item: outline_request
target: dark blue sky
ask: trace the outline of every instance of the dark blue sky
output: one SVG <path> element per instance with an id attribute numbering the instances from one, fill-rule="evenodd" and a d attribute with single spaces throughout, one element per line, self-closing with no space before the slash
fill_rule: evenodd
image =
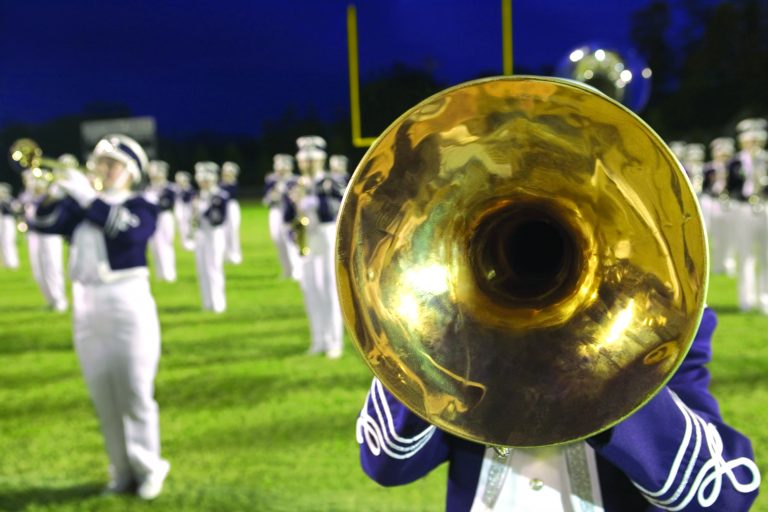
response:
<path id="1" fill-rule="evenodd" d="M 204 131 L 237 134 L 258 134 L 264 121 L 277 118 L 291 106 L 329 118 L 348 108 L 346 33 L 346 0 L 228 0 L 188 1 L 136 0 L 131 2 L 103 0 L 0 0 L 0 128 L 11 121 L 36 122 L 80 112 L 87 103 L 100 102 L 126 104 L 136 115 L 155 115 L 162 135 L 183 136 Z M 397 61 L 430 68 L 445 82 L 456 83 L 488 70 L 501 71 L 500 0 L 359 0 L 358 9 L 362 79 L 384 70 Z M 534 69 L 554 64 L 575 45 L 594 39 L 628 46 L 631 14 L 651 0 L 513 0 L 514 65 Z"/>

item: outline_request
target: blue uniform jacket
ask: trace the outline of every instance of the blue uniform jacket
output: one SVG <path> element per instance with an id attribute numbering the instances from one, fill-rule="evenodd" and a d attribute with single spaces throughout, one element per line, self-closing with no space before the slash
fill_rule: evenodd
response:
<path id="1" fill-rule="evenodd" d="M 173 209 L 176 197 L 176 193 L 175 189 L 171 186 L 166 186 L 163 190 L 159 196 L 157 204 L 158 208 L 162 212 L 168 211 Z"/>
<path id="2" fill-rule="evenodd" d="M 158 207 L 140 196 L 135 196 L 128 199 L 123 204 L 111 205 L 100 199 L 95 199 L 87 209 L 83 209 L 76 201 L 68 197 L 57 201 L 44 201 L 38 208 L 34 223 L 35 229 L 43 233 L 60 234 L 70 239 L 77 226 L 82 222 L 91 222 L 103 229 L 109 264 L 112 271 L 147 266 L 146 253 L 147 242 L 155 231 L 158 213 Z"/>
<path id="3" fill-rule="evenodd" d="M 229 200 L 229 195 L 223 188 L 212 194 L 208 208 L 201 214 L 208 222 L 212 227 L 220 226 L 226 222 L 227 214 L 227 203 Z"/>
<path id="4" fill-rule="evenodd" d="M 756 497 L 759 478 L 750 441 L 722 421 L 717 401 L 708 391 L 710 375 L 705 365 L 711 360 L 711 339 L 716 323 L 715 313 L 706 309 L 693 345 L 680 368 L 665 388 L 636 413 L 612 428 L 587 440 L 596 453 L 603 504 L 606 512 L 647 512 L 663 510 L 726 512 L 747 511 Z M 470 510 L 476 492 L 485 446 L 461 439 L 433 427 L 411 412 L 375 381 L 358 424 L 358 439 L 361 443 L 361 463 L 364 470 L 374 481 L 386 486 L 405 484 L 417 480 L 444 462 L 450 463 L 446 510 L 459 512 Z M 388 426 L 387 409 L 391 415 L 392 431 Z"/>

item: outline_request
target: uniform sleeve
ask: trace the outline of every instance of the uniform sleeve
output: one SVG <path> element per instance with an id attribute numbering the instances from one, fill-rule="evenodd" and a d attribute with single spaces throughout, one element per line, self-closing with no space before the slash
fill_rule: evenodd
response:
<path id="1" fill-rule="evenodd" d="M 110 205 L 100 199 L 95 199 L 85 212 L 85 217 L 89 220 L 103 228 L 105 236 L 118 242 L 129 244 L 146 243 L 155 231 L 158 213 L 157 206 L 143 199 L 131 201 L 118 205 Z"/>
<path id="2" fill-rule="evenodd" d="M 396 399 L 374 378 L 364 406 L 357 421 L 357 440 L 360 445 L 360 455 L 362 468 L 371 479 L 384 486 L 394 486 L 412 482 L 422 477 L 448 459 L 449 447 L 445 433 L 426 422 L 411 412 Z"/>
<path id="3" fill-rule="evenodd" d="M 74 230 L 84 217 L 84 211 L 72 198 L 67 197 L 57 200 L 43 199 L 35 212 L 34 218 L 28 220 L 31 225 L 30 227 L 40 232 L 50 234 L 59 234 L 67 237 L 71 237 Z"/>
<path id="4" fill-rule="evenodd" d="M 724 423 L 717 402 L 708 390 L 710 375 L 705 365 L 711 358 L 711 337 L 716 324 L 714 312 L 706 309 L 693 345 L 681 367 L 665 388 L 645 406 L 620 424 L 587 441 L 597 452 L 625 474 L 651 504 L 663 510 L 747 512 L 756 497 L 760 481 L 759 471 L 755 464 L 751 443 L 746 437 Z"/>

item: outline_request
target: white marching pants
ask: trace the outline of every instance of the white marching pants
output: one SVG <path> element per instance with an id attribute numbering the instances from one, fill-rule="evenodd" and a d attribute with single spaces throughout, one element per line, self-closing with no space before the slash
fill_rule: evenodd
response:
<path id="1" fill-rule="evenodd" d="M 174 214 L 170 210 L 161 212 L 158 216 L 156 229 L 149 241 L 149 245 L 154 265 L 154 270 L 157 277 L 162 281 L 175 282 L 177 277 L 176 268 L 174 238 L 175 234 L 174 219 Z"/>
<path id="2" fill-rule="evenodd" d="M 33 278 L 45 296 L 44 287 L 42 280 L 42 275 L 39 252 L 40 250 L 40 236 L 38 232 L 30 230 L 26 232 L 27 247 L 28 257 Z"/>
<path id="3" fill-rule="evenodd" d="M 311 337 L 310 353 L 340 353 L 343 348 L 343 323 L 340 305 L 336 288 L 335 263 L 335 240 L 336 228 L 335 223 L 321 223 L 317 225 L 311 225 L 308 235 L 310 254 L 301 258 L 302 267 L 300 283 L 309 320 Z"/>
<path id="4" fill-rule="evenodd" d="M 226 244 L 226 249 L 225 256 L 228 263 L 238 264 L 242 263 L 242 253 L 240 237 L 241 217 L 241 208 L 239 202 L 235 200 L 229 200 L 227 203 L 227 208 L 226 221 L 224 225 Z"/>
<path id="5" fill-rule="evenodd" d="M 213 227 L 203 225 L 197 230 L 195 238 L 195 252 L 196 268 L 203 309 L 220 313 L 226 310 L 224 260 L 226 245 L 224 226 Z"/>
<path id="6" fill-rule="evenodd" d="M 0 254 L 3 266 L 15 270 L 19 268 L 19 262 L 18 249 L 16 243 L 16 219 L 11 215 L 0 215 Z"/>
<path id="7" fill-rule="evenodd" d="M 737 231 L 735 227 L 739 225 L 741 213 L 733 202 L 726 203 L 705 195 L 702 199 L 702 209 L 705 214 L 705 218 L 711 257 L 711 271 L 715 274 L 727 274 L 735 277 L 735 258 L 737 238 Z"/>
<path id="8" fill-rule="evenodd" d="M 293 276 L 293 262 L 289 253 L 289 232 L 283 222 L 283 215 L 281 207 L 271 207 L 268 216 L 270 238 L 271 238 L 277 250 L 279 261 L 282 271 L 284 277 L 289 278 Z"/>
<path id="9" fill-rule="evenodd" d="M 186 203 L 181 200 L 176 200 L 174 204 L 174 213 L 178 226 L 179 237 L 183 248 L 188 251 L 194 250 L 194 240 L 191 231 L 192 208 L 190 203 Z"/>
<path id="10" fill-rule="evenodd" d="M 73 282 L 74 343 L 86 383 L 100 422 L 110 466 L 111 479 L 121 485 L 133 481 L 140 482 L 148 475 L 162 468 L 165 463 L 160 456 L 159 415 L 158 406 L 154 399 L 154 381 L 160 356 L 160 334 L 157 312 L 147 277 L 125 279 L 107 284 L 85 285 L 78 282 Z"/>
<path id="11" fill-rule="evenodd" d="M 748 203 L 740 203 L 735 205 L 740 213 L 738 223 L 729 227 L 735 232 L 737 238 L 739 306 L 742 311 L 746 311 L 758 309 L 768 315 L 768 211 L 755 212 Z"/>
<path id="12" fill-rule="evenodd" d="M 37 254 L 39 277 L 38 283 L 47 303 L 55 310 L 61 312 L 67 310 L 68 302 L 66 296 L 63 262 L 63 237 L 59 235 L 37 233 L 37 242 L 38 250 Z"/>

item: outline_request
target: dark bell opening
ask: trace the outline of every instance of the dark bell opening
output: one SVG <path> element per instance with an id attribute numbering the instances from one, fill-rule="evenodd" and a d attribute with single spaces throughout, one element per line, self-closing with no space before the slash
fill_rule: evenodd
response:
<path id="1" fill-rule="evenodd" d="M 566 249 L 566 243 L 563 232 L 559 229 L 545 221 L 532 220 L 518 225 L 507 236 L 503 243 L 503 256 L 506 260 L 510 271 L 515 275 L 523 288 L 547 288 L 552 281 L 556 279 L 564 264 Z M 534 293 L 539 293 L 547 290 L 539 290 Z"/>
<path id="2" fill-rule="evenodd" d="M 481 286 L 501 299 L 515 302 L 524 301 L 528 307 L 542 307 L 557 300 L 570 292 L 577 281 L 581 270 L 581 263 L 576 241 L 569 226 L 546 207 L 516 206 L 492 214 L 480 225 L 473 240 L 479 264 Z"/>

